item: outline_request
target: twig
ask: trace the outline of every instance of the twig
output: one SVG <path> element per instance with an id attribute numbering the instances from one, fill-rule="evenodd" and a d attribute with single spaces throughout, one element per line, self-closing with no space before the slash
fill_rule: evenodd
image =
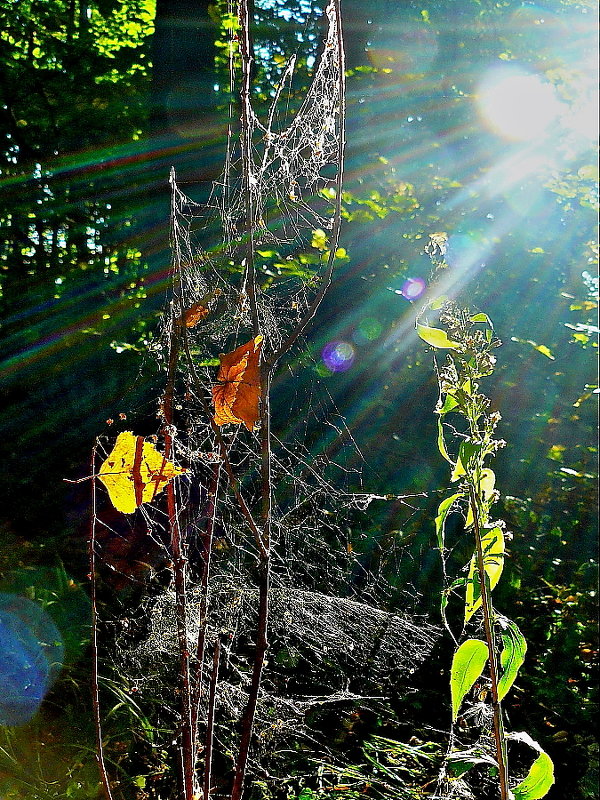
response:
<path id="1" fill-rule="evenodd" d="M 302 319 L 275 353 L 264 359 L 261 370 L 260 420 L 261 455 L 261 517 L 262 529 L 258 540 L 260 558 L 258 568 L 259 605 L 254 662 L 248 699 L 242 720 L 240 744 L 230 800 L 241 800 L 265 657 L 268 647 L 269 596 L 271 560 L 270 555 L 272 493 L 270 411 L 270 385 L 274 369 L 279 359 L 290 349 L 314 316 L 331 283 L 341 224 L 341 196 L 345 139 L 343 122 L 345 101 L 344 61 L 339 0 L 334 0 L 339 48 L 338 52 L 340 136 L 338 146 L 338 170 L 336 184 L 336 198 L 331 249 L 322 285 Z M 251 147 L 251 72 L 253 57 L 251 50 L 249 0 L 240 0 L 240 47 L 243 75 L 241 94 L 242 114 L 242 163 L 246 208 L 247 243 L 245 281 L 255 337 L 261 333 L 257 303 L 254 261 L 254 236 L 255 214 L 251 181 L 252 156 Z"/>
<path id="2" fill-rule="evenodd" d="M 91 458 L 92 502 L 90 529 L 88 544 L 91 612 L 92 616 L 91 627 L 91 688 L 96 741 L 96 757 L 104 790 L 107 800 L 113 800 L 109 779 L 104 759 L 102 735 L 102 726 L 99 693 L 98 621 L 97 604 L 96 561 L 96 445 L 94 445 Z"/>
<path id="3" fill-rule="evenodd" d="M 220 657 L 220 651 L 221 643 L 218 636 L 214 645 L 212 670 L 211 674 L 207 715 L 207 723 L 204 762 L 203 800 L 209 800 L 211 777 L 214 734 L 215 705 Z"/>
<path id="4" fill-rule="evenodd" d="M 237 503 L 253 534 L 259 551 L 263 553 L 264 547 L 260 530 L 247 503 L 244 498 L 239 487 L 239 483 L 235 474 L 229 458 L 226 444 L 219 427 L 215 422 L 207 402 L 204 396 L 204 388 L 196 372 L 191 354 L 187 337 L 187 333 L 184 328 L 183 337 L 183 344 L 192 380 L 198 392 L 198 396 L 203 412 L 208 420 L 218 445 L 220 457 L 229 480 L 229 484 Z"/>
<path id="5" fill-rule="evenodd" d="M 258 575 L 259 595 L 258 620 L 252 676 L 248 699 L 242 720 L 240 742 L 230 800 L 239 800 L 242 796 L 252 734 L 265 657 L 268 646 L 270 564 L 270 534 L 272 491 L 269 395 L 272 366 L 263 362 L 261 370 L 260 412 L 261 468 L 261 530 L 258 535 L 259 555 Z M 254 336 L 261 334 L 256 294 L 256 281 L 254 261 L 254 243 L 255 209 L 253 199 L 252 175 L 251 106 L 251 87 L 253 56 L 250 28 L 250 0 L 240 0 L 239 10 L 240 24 L 240 46 L 242 69 L 241 103 L 242 107 L 241 131 L 242 149 L 242 164 L 246 210 L 246 227 L 247 231 L 245 285 L 250 307 Z"/>
<path id="6" fill-rule="evenodd" d="M 177 504 L 173 482 L 167 485 L 167 501 L 175 587 L 175 608 L 180 661 L 181 701 L 181 751 L 183 794 L 184 800 L 192 800 L 193 792 L 193 742 L 191 709 L 190 656 L 187 635 L 187 603 L 185 566 L 186 560 L 182 550 Z M 168 458 L 172 443 L 171 436 L 165 434 L 165 452 Z"/>
<path id="7" fill-rule="evenodd" d="M 241 102 L 241 138 L 243 187 L 245 203 L 246 243 L 246 261 L 244 279 L 245 287 L 249 302 L 253 328 L 255 337 L 260 334 L 260 326 L 256 297 L 256 280 L 254 258 L 254 239 L 255 209 L 253 199 L 254 190 L 252 184 L 252 138 L 250 121 L 252 116 L 251 95 L 252 66 L 254 61 L 250 30 L 250 0 L 240 0 L 239 7 L 240 29 L 240 50 L 242 69 L 242 85 L 240 94 Z"/>
<path id="8" fill-rule="evenodd" d="M 193 769 L 194 751 L 192 729 L 190 671 L 190 657 L 187 634 L 186 560 L 182 548 L 181 534 L 178 516 L 178 507 L 174 484 L 171 480 L 166 488 L 168 517 L 175 588 L 175 612 L 179 646 L 181 697 L 181 773 L 183 800 L 192 800 L 193 792 Z M 179 270 L 179 258 L 177 253 L 176 266 L 174 273 L 174 300 L 171 310 L 171 326 L 166 384 L 162 405 L 162 414 L 164 422 L 165 458 L 170 459 L 173 449 L 173 409 L 176 369 L 181 339 L 181 315 L 184 309 L 178 309 L 176 301 L 181 299 L 181 278 Z M 176 189 L 174 171 L 171 170 L 171 182 L 173 195 L 172 204 L 174 208 L 174 194 Z"/>
<path id="9" fill-rule="evenodd" d="M 269 591 L 270 585 L 270 558 L 262 558 L 258 568 L 259 590 L 258 623 L 253 671 L 248 700 L 242 720 L 242 731 L 234 781 L 230 800 L 240 800 L 242 795 L 254 720 L 261 681 L 265 655 L 268 648 Z"/>
<path id="10" fill-rule="evenodd" d="M 192 682 L 192 731 L 194 743 L 197 735 L 199 705 L 202 692 L 203 670 L 207 625 L 208 590 L 210 574 L 210 568 L 216 512 L 216 501 L 219 485 L 221 470 L 221 463 L 213 465 L 213 475 L 208 498 L 206 527 L 202 537 L 203 554 L 200 581 L 201 593 L 199 615 L 199 623 L 196 652 L 196 666 Z"/>

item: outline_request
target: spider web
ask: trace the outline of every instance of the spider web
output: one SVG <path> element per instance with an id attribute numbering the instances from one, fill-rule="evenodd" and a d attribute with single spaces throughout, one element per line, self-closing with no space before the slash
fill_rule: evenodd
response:
<path id="1" fill-rule="evenodd" d="M 188 469 L 174 484 L 186 584 L 186 634 L 198 713 L 197 763 L 201 769 L 206 721 L 214 704 L 215 759 L 211 797 L 225 797 L 234 760 L 240 720 L 248 698 L 258 621 L 257 565 L 262 555 L 239 498 L 253 515 L 261 504 L 261 432 L 227 424 L 217 431 L 212 420 L 211 397 L 219 356 L 254 338 L 256 327 L 249 295 L 249 258 L 254 258 L 256 313 L 266 359 L 279 351 L 310 312 L 333 264 L 337 242 L 334 198 L 339 190 L 343 131 L 342 58 L 336 2 L 326 7 L 327 30 L 310 86 L 295 115 L 285 112 L 295 61 L 290 58 L 262 120 L 246 98 L 248 163 L 231 135 L 225 169 L 206 204 L 200 205 L 185 194 L 172 171 L 171 241 L 173 257 L 173 290 L 165 308 L 160 334 L 150 348 L 170 386 L 159 403 L 160 432 L 155 438 L 158 448 L 172 441 L 171 458 Z M 383 499 L 361 489 L 361 478 L 325 456 L 316 459 L 297 426 L 293 442 L 271 436 L 271 479 L 273 487 L 269 648 L 258 702 L 249 767 L 250 776 L 275 791 L 287 784 L 293 763 L 305 771 L 319 758 L 336 759 L 328 740 L 340 717 L 358 709 L 379 708 L 394 685 L 404 683 L 432 646 L 438 632 L 424 621 L 385 609 L 398 600 L 382 565 L 374 574 L 359 549 L 367 506 Z M 124 608 L 104 623 L 113 633 L 115 667 L 137 707 L 152 722 L 152 760 L 171 747 L 178 734 L 178 668 L 177 595 L 172 581 L 168 510 L 162 497 L 140 507 L 134 516 L 117 515 L 98 497 L 96 552 L 120 588 L 126 586 Z M 351 436 L 320 388 L 301 401 L 308 432 L 319 422 L 351 440 Z M 147 791 L 155 798 L 175 797 L 176 789 L 166 778 Z M 192 327 L 183 322 L 191 308 L 208 312 Z M 385 554 L 388 566 L 402 555 L 396 551 Z M 213 674 L 213 653 L 218 646 L 221 657 Z M 173 340 L 181 336 L 181 351 L 173 355 Z"/>

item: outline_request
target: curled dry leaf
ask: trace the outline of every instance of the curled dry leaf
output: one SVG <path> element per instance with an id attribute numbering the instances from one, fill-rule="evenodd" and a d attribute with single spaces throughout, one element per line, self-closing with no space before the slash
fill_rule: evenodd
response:
<path id="1" fill-rule="evenodd" d="M 209 292 L 185 310 L 178 320 L 179 324 L 183 324 L 188 328 L 193 328 L 201 321 L 211 313 L 211 303 L 222 294 L 221 290 L 217 288 Z"/>
<path id="2" fill-rule="evenodd" d="M 129 431 L 125 431 L 119 434 L 112 450 L 100 467 L 98 477 L 108 490 L 109 498 L 116 509 L 126 514 L 132 513 L 143 503 L 151 502 L 173 478 L 187 471 L 183 468 L 177 467 L 158 451 L 154 445 Z"/>
<path id="3" fill-rule="evenodd" d="M 220 355 L 220 366 L 217 377 L 218 383 L 212 389 L 213 400 L 215 407 L 214 421 L 217 425 L 232 424 L 244 424 L 248 430 L 253 431 L 259 417 L 259 408 L 260 381 L 259 366 L 260 350 L 263 338 L 259 335 L 230 353 Z"/>
<path id="4" fill-rule="evenodd" d="M 187 328 L 193 328 L 210 313 L 210 309 L 200 302 L 195 303 L 183 313 L 183 317 L 184 323 Z"/>

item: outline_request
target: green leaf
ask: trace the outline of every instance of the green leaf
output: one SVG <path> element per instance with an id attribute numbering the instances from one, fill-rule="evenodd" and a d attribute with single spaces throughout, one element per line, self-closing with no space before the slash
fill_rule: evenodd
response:
<path id="1" fill-rule="evenodd" d="M 459 404 L 458 400 L 454 396 L 450 394 L 446 394 L 443 404 L 440 405 L 441 401 L 441 397 L 438 403 L 440 407 L 436 409 L 436 414 L 437 413 L 441 416 L 445 415 L 456 408 Z"/>
<path id="2" fill-rule="evenodd" d="M 483 641 L 475 639 L 468 639 L 460 645 L 454 655 L 451 668 L 451 680 L 452 720 L 456 720 L 462 701 L 475 682 L 481 675 L 488 658 L 488 650 L 486 645 Z"/>
<path id="3" fill-rule="evenodd" d="M 454 463 L 447 451 L 445 443 L 443 425 L 441 417 L 438 420 L 438 434 L 437 441 L 438 449 L 440 453 L 446 461 L 454 466 Z"/>
<path id="4" fill-rule="evenodd" d="M 461 347 L 460 343 L 450 340 L 445 331 L 427 326 L 421 325 L 417 323 L 416 329 L 420 338 L 432 347 L 444 349 L 457 349 Z"/>
<path id="5" fill-rule="evenodd" d="M 488 324 L 491 328 L 492 324 L 491 321 L 487 314 L 481 312 L 470 317 L 470 321 L 474 323 L 483 323 Z"/>
<path id="6" fill-rule="evenodd" d="M 482 542 L 484 569 L 488 579 L 490 592 L 494 589 L 498 582 L 502 573 L 504 561 L 505 544 L 503 530 L 497 526 L 486 531 L 482 537 Z M 465 622 L 467 622 L 481 605 L 481 593 L 480 580 L 477 565 L 477 557 L 475 552 L 470 561 L 465 600 Z"/>
<path id="7" fill-rule="evenodd" d="M 444 530 L 446 518 L 452 507 L 458 499 L 464 496 L 463 492 L 458 492 L 446 498 L 439 504 L 437 514 L 435 520 L 436 535 L 439 549 L 443 552 L 445 546 L 444 539 Z"/>
<path id="8" fill-rule="evenodd" d="M 480 765 L 487 765 L 497 769 L 497 762 L 492 758 L 482 753 L 475 754 L 468 751 L 462 751 L 449 754 L 447 758 L 448 767 L 454 778 L 458 778 L 470 770 L 473 766 Z"/>
<path id="9" fill-rule="evenodd" d="M 312 231 L 311 247 L 322 251 L 327 249 L 328 236 L 323 229 L 318 228 Z"/>
<path id="10" fill-rule="evenodd" d="M 439 452 L 446 461 L 454 466 L 454 462 L 448 453 L 445 443 L 444 434 L 444 430 L 442 420 L 445 415 L 456 408 L 459 404 L 457 400 L 451 394 L 446 394 L 443 403 L 440 397 L 436 411 L 438 415 L 438 432 L 437 443 Z"/>
<path id="11" fill-rule="evenodd" d="M 527 648 L 527 643 L 521 632 L 515 623 L 504 617 L 500 617 L 499 621 L 500 625 L 505 629 L 501 631 L 501 637 L 503 648 L 500 655 L 500 665 L 502 672 L 501 678 L 498 683 L 498 700 L 501 701 L 506 695 L 513 684 L 520 668 L 524 661 Z"/>
<path id="12" fill-rule="evenodd" d="M 522 344 L 528 344 L 536 350 L 551 360 L 556 360 L 551 350 L 545 345 L 541 345 L 536 342 L 532 340 L 526 340 L 516 337 L 511 337 L 511 341 L 513 341 Z"/>
<path id="13" fill-rule="evenodd" d="M 554 766 L 550 757 L 531 739 L 531 744 L 535 745 L 535 749 L 538 749 L 539 755 L 533 763 L 527 776 L 520 784 L 513 789 L 514 800 L 539 800 L 545 797 L 554 782 Z M 514 735 L 510 738 L 516 738 Z"/>
<path id="14" fill-rule="evenodd" d="M 479 496 L 481 500 L 485 516 L 480 521 L 480 525 L 487 524 L 489 508 L 494 497 L 495 475 L 493 471 L 489 468 L 485 468 L 481 470 L 478 491 Z M 470 504 L 465 524 L 466 529 L 474 524 L 473 510 Z"/>
<path id="15" fill-rule="evenodd" d="M 483 445 L 474 443 L 468 439 L 461 442 L 457 459 L 451 478 L 452 483 L 469 472 L 473 471 L 472 461 L 474 456 L 478 455 L 481 451 Z"/>
<path id="16" fill-rule="evenodd" d="M 555 360 L 555 358 L 551 351 L 547 346 L 543 345 L 535 345 L 534 349 L 535 349 L 539 352 L 544 355 L 551 360 Z"/>

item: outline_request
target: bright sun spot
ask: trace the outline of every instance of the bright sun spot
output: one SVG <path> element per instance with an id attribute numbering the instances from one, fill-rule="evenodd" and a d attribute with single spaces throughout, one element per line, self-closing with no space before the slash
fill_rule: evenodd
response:
<path id="1" fill-rule="evenodd" d="M 532 141 L 544 136 L 566 109 L 558 98 L 554 87 L 536 75 L 514 70 L 498 69 L 489 72 L 480 85 L 478 95 L 479 108 L 485 122 L 497 133 L 509 139 L 520 141 Z"/>

